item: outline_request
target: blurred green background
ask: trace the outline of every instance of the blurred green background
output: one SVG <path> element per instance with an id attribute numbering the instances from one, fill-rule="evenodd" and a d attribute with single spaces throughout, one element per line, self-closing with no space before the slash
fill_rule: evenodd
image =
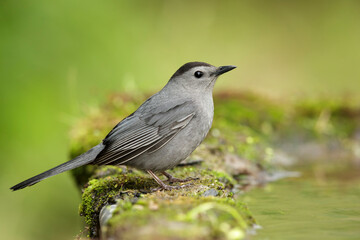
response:
<path id="1" fill-rule="evenodd" d="M 70 126 L 84 113 L 84 106 L 97 106 L 113 91 L 128 92 L 153 92 L 161 88 L 182 63 L 195 60 L 208 62 L 215 65 L 237 64 L 238 69 L 217 82 L 216 90 L 249 90 L 280 98 L 312 96 L 343 97 L 351 95 L 357 97 L 360 89 L 360 1 L 178 1 L 174 0 L 154 1 L 74 1 L 66 0 L 55 2 L 43 0 L 27 1 L 2 0 L 0 4 L 0 81 L 1 130 L 0 205 L 0 228 L 2 239 L 73 239 L 82 228 L 82 220 L 78 215 L 80 195 L 68 174 L 63 174 L 21 191 L 12 193 L 8 188 L 20 181 L 67 160 L 69 144 L 68 133 Z"/>

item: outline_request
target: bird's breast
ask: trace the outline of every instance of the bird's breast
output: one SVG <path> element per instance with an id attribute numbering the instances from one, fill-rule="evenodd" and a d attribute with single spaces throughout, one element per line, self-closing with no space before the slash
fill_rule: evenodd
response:
<path id="1" fill-rule="evenodd" d="M 195 127 L 194 131 L 201 136 L 200 137 L 200 142 L 205 138 L 210 129 L 212 125 L 214 113 L 214 108 L 213 101 L 212 97 L 210 98 L 203 98 L 199 105 L 197 112 L 195 116 L 194 127 Z"/>

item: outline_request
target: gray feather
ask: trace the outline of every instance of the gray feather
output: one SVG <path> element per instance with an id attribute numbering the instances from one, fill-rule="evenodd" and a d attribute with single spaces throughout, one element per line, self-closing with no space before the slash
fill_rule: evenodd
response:
<path id="1" fill-rule="evenodd" d="M 105 147 L 106 146 L 101 143 L 92 148 L 88 151 L 81 155 L 80 155 L 73 159 L 60 165 L 42 173 L 24 181 L 10 188 L 11 189 L 15 191 L 35 184 L 47 178 L 61 173 L 81 166 L 91 163 L 97 156 Z"/>
<path id="2" fill-rule="evenodd" d="M 116 164 L 121 165 L 147 152 L 153 152 L 162 147 L 168 142 L 191 121 L 195 113 L 194 105 L 189 101 L 179 101 L 165 102 L 162 104 L 152 105 L 152 100 L 151 98 L 140 107 L 141 111 L 137 111 L 118 124 L 108 135 L 103 142 L 106 146 L 93 163 L 98 165 L 103 164 Z"/>

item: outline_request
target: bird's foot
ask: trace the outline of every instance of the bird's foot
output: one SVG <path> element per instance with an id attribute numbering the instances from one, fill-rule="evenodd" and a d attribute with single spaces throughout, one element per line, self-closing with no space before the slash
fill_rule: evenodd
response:
<path id="1" fill-rule="evenodd" d="M 182 189 L 188 187 L 192 185 L 190 182 L 189 184 L 188 184 L 173 186 L 168 185 L 164 184 L 157 188 L 155 188 L 151 189 L 151 192 L 154 192 L 163 190 L 167 191 L 175 189 Z"/>
<path id="2" fill-rule="evenodd" d="M 181 179 L 174 177 L 168 173 L 164 171 L 165 172 L 161 172 L 169 179 L 167 180 L 171 185 L 171 183 L 180 182 L 185 182 L 197 180 L 200 178 L 194 178 L 190 177 L 185 179 Z"/>
<path id="3" fill-rule="evenodd" d="M 167 185 L 158 177 L 150 170 L 147 170 L 147 171 L 154 179 L 160 186 L 160 187 L 151 190 L 152 193 L 153 192 L 161 190 L 167 190 L 180 189 L 188 187 L 193 184 L 190 184 L 192 183 L 181 185 L 175 186 L 171 186 Z M 192 180 L 195 180 L 191 178 L 189 179 L 178 179 L 173 177 L 169 174 L 165 172 L 162 173 L 169 179 L 169 182 L 184 182 Z"/>
<path id="4" fill-rule="evenodd" d="M 167 181 L 171 184 L 171 183 L 180 182 L 187 182 L 197 180 L 199 180 L 199 178 L 194 178 L 190 177 L 185 179 L 181 179 L 173 177 L 173 178 L 168 179 Z"/>

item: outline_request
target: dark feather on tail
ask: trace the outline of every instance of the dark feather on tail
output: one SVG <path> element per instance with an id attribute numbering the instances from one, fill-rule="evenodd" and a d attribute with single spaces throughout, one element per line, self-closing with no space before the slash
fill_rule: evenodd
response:
<path id="1" fill-rule="evenodd" d="M 69 161 L 62 164 L 42 173 L 24 181 L 10 188 L 10 189 L 14 191 L 25 188 L 25 187 L 33 185 L 47 178 L 61 173 L 70 170 L 77 168 L 81 166 L 89 164 L 94 161 L 97 156 L 105 147 L 102 143 L 98 145 L 97 145 L 86 152 Z"/>

